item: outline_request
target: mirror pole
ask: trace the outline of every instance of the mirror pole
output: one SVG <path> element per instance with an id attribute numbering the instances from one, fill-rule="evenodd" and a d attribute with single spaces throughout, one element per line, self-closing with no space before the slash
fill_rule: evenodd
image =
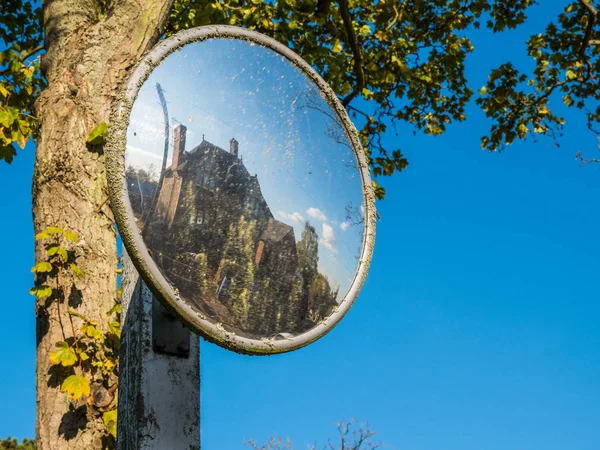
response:
<path id="1" fill-rule="evenodd" d="M 122 332 L 120 354 L 117 450 L 200 449 L 200 402 L 199 337 L 189 332 L 182 332 L 183 326 L 176 320 L 171 320 L 166 312 L 153 308 L 154 296 L 139 276 L 127 254 L 123 248 L 123 275 Z M 160 325 L 162 336 L 173 336 L 179 348 L 187 336 L 189 344 L 187 352 L 168 352 L 156 347 L 156 332 L 153 336 L 153 326 Z"/>

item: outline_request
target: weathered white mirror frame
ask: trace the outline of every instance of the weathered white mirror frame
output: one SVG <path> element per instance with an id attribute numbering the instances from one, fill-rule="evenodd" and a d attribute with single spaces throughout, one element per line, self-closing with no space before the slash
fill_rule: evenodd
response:
<path id="1" fill-rule="evenodd" d="M 142 60 L 134 70 L 126 84 L 111 116 L 106 148 L 107 177 L 111 206 L 126 250 L 143 279 L 159 301 L 173 312 L 193 331 L 210 341 L 236 352 L 258 355 L 264 355 L 287 352 L 303 347 L 323 336 L 337 324 L 353 304 L 366 278 L 374 246 L 376 214 L 374 204 L 374 195 L 367 161 L 356 130 L 335 94 L 320 76 L 302 59 L 288 48 L 272 39 L 253 31 L 231 26 L 205 26 L 180 32 L 156 45 Z M 217 38 L 247 41 L 271 50 L 284 57 L 312 81 L 328 104 L 336 113 L 350 141 L 356 157 L 362 181 L 365 217 L 362 249 L 354 279 L 346 295 L 331 314 L 309 331 L 289 338 L 281 339 L 251 339 L 239 336 L 226 330 L 221 324 L 215 323 L 185 302 L 165 279 L 150 256 L 136 225 L 127 190 L 124 161 L 130 113 L 141 87 L 155 67 L 171 54 L 188 44 Z"/>

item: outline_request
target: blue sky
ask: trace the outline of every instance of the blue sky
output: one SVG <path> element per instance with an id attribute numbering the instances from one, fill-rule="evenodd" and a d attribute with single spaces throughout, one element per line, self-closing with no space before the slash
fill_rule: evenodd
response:
<path id="1" fill-rule="evenodd" d="M 574 156 L 578 149 L 597 156 L 596 140 L 583 126 L 571 122 L 582 118 L 570 113 L 560 149 L 547 140 L 515 144 L 500 155 L 479 150 L 479 138 L 489 123 L 472 107 L 469 121 L 436 138 L 413 136 L 409 129 L 401 129 L 399 137 L 390 136 L 388 142 L 400 144 L 411 163 L 406 172 L 387 181 L 388 197 L 377 206 L 381 217 L 372 267 L 366 285 L 352 309 L 334 330 L 319 341 L 293 353 L 269 357 L 241 356 L 202 342 L 202 438 L 204 450 L 241 450 L 245 439 L 267 440 L 272 433 L 291 437 L 300 449 L 303 443 L 323 442 L 336 433 L 332 424 L 343 418 L 369 422 L 389 448 L 407 450 L 565 450 L 597 450 L 600 446 L 600 306 L 598 288 L 600 261 L 599 220 L 600 166 L 580 167 Z M 33 280 L 29 270 L 33 263 L 30 194 L 33 147 L 29 147 L 9 166 L 0 166 L 0 206 L 5 222 L 4 263 L 0 277 L 6 318 L 0 333 L 0 399 L 0 435 L 33 436 L 35 429 L 34 332 L 33 299 L 26 293 Z M 527 67 L 524 37 L 539 30 L 559 9 L 558 1 L 532 9 L 532 17 L 521 31 L 492 36 L 483 30 L 474 35 L 475 53 L 468 63 L 468 74 L 475 87 L 482 85 L 490 68 L 510 58 Z"/>

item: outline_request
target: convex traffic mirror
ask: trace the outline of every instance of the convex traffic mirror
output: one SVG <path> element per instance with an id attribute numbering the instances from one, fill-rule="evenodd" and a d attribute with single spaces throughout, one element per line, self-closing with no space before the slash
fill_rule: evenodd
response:
<path id="1" fill-rule="evenodd" d="M 332 328 L 350 308 L 366 276 L 374 240 L 375 216 L 368 166 L 355 130 L 333 92 L 308 64 L 287 48 L 259 34 L 238 27 L 202 27 L 182 32 L 158 44 L 135 69 L 112 116 L 107 153 L 107 170 L 112 206 L 124 244 L 139 273 L 158 299 L 194 331 L 208 339 L 233 350 L 257 355 L 291 351 L 316 340 Z"/>

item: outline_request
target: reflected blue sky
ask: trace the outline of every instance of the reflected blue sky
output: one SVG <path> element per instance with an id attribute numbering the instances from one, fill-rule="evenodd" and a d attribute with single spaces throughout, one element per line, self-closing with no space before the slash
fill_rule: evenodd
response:
<path id="1" fill-rule="evenodd" d="M 311 221 L 319 236 L 319 269 L 327 275 L 333 288 L 340 286 L 340 294 L 345 293 L 353 279 L 362 242 L 363 225 L 347 219 L 346 206 L 360 207 L 362 203 L 362 185 L 355 158 L 339 124 L 333 118 L 334 114 L 307 77 L 286 59 L 269 49 L 243 41 L 213 39 L 199 43 L 193 43 L 167 57 L 152 73 L 140 90 L 132 111 L 128 135 L 126 164 L 144 168 L 151 164 L 160 170 L 164 149 L 164 117 L 156 86 L 160 84 L 165 93 L 172 128 L 179 122 L 187 127 L 186 151 L 206 140 L 228 151 L 230 138 L 238 139 L 240 156 L 249 172 L 257 175 L 264 196 L 275 218 L 294 227 L 296 239 L 300 240 L 305 220 Z"/>

